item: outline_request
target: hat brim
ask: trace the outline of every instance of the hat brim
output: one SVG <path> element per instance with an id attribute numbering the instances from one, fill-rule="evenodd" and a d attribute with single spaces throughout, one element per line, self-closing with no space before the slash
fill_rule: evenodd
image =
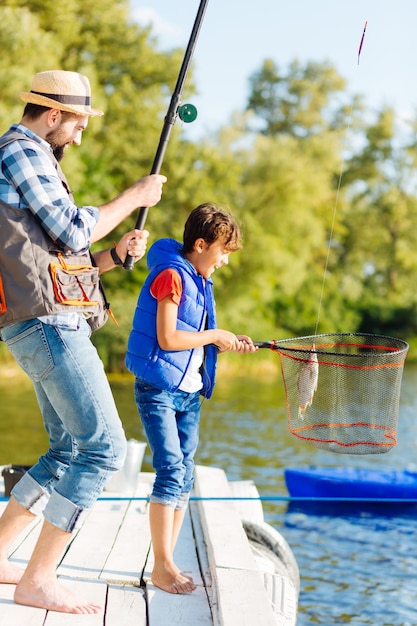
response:
<path id="1" fill-rule="evenodd" d="M 61 110 L 82 116 L 102 116 L 104 113 L 100 110 L 92 108 L 88 105 L 69 104 L 60 102 L 42 95 L 31 92 L 21 92 L 20 97 L 24 102 Z"/>

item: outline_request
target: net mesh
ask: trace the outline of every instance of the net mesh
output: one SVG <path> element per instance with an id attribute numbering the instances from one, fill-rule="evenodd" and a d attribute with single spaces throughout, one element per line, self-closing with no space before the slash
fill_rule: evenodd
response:
<path id="1" fill-rule="evenodd" d="M 346 333 L 342 334 L 326 334 L 273 341 L 270 347 L 279 353 L 286 394 L 288 425 L 290 432 L 297 437 L 311 443 L 319 448 L 334 452 L 352 454 L 372 454 L 388 452 L 396 443 L 401 383 L 404 363 L 409 345 L 400 339 L 377 335 Z"/>

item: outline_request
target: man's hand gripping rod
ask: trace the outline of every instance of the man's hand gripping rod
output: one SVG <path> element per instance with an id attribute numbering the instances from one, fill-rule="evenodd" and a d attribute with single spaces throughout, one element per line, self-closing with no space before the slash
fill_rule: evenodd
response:
<path id="1" fill-rule="evenodd" d="M 174 126 L 178 113 L 183 122 L 192 122 L 196 117 L 196 108 L 192 105 L 184 105 L 180 107 L 180 100 L 182 91 L 191 61 L 208 2 L 208 0 L 201 0 L 191 34 L 180 70 L 177 81 L 164 122 L 158 146 L 150 173 L 151 174 L 159 174 L 172 128 Z M 140 208 L 135 227 L 137 230 L 142 230 L 145 224 L 148 211 L 148 207 Z M 134 257 L 127 255 L 123 268 L 130 271 L 134 268 Z"/>

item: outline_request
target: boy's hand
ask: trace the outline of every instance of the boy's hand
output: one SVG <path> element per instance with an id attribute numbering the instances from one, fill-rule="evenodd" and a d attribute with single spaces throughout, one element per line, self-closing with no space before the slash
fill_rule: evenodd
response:
<path id="1" fill-rule="evenodd" d="M 220 352 L 230 351 L 242 353 L 250 352 L 254 352 L 258 350 L 249 337 L 245 335 L 241 335 L 237 336 L 228 331 L 217 329 L 217 334 L 215 344 L 218 348 Z"/>
<path id="2" fill-rule="evenodd" d="M 238 349 L 237 352 L 242 353 L 256 352 L 259 348 L 253 344 L 253 342 L 251 338 L 245 335 L 238 335 L 237 337 L 239 341 L 240 345 L 239 351 Z"/>

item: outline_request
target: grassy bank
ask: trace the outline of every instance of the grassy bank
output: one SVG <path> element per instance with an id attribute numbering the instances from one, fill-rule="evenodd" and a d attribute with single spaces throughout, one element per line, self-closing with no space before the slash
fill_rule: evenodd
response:
<path id="1" fill-rule="evenodd" d="M 265 377 L 269 376 L 274 377 L 280 376 L 280 360 L 278 354 L 266 349 L 262 349 L 255 354 L 249 354 L 243 355 L 232 353 L 226 353 L 219 355 L 217 369 L 217 375 L 225 377 L 237 377 L 242 376 Z M 20 381 L 27 378 L 15 362 L 4 345 L 0 343 L 0 375 L 3 380 L 14 381 Z M 409 350 L 407 356 L 407 363 L 417 363 L 417 338 L 414 338 L 409 341 Z M 116 373 L 112 372 L 108 372 L 109 377 L 130 376 L 128 371 Z"/>
<path id="2" fill-rule="evenodd" d="M 217 376 L 229 377 L 248 376 L 260 377 L 271 376 L 279 376 L 279 356 L 267 350 L 263 350 L 256 354 L 238 355 L 239 354 L 226 353 L 219 356 L 217 370 Z M 21 384 L 22 380 L 26 380 L 31 384 L 28 378 L 16 363 L 11 356 L 4 356 L 0 361 L 0 375 L 3 381 L 7 380 L 12 384 Z M 110 378 L 125 377 L 131 377 L 130 372 L 118 373 L 107 372 Z"/>

